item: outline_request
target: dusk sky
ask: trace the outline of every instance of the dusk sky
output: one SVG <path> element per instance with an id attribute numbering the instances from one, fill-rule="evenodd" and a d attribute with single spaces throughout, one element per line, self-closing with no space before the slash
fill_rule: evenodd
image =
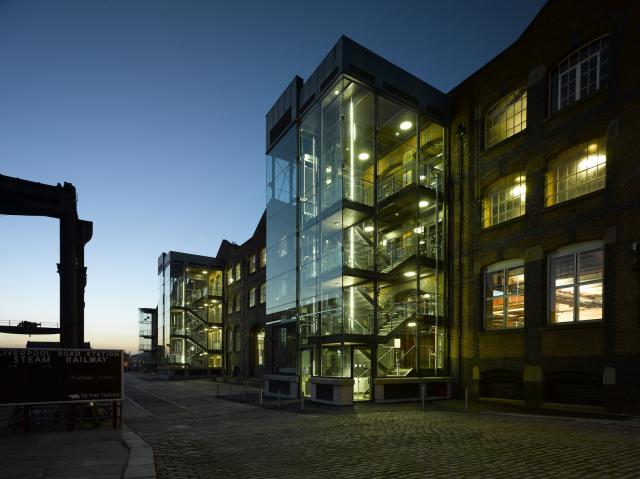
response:
<path id="1" fill-rule="evenodd" d="M 137 308 L 157 306 L 157 257 L 164 251 L 172 250 L 214 256 L 222 239 L 243 243 L 252 233 L 265 206 L 264 180 L 265 114 L 296 73 L 306 79 L 343 33 L 347 36 L 446 93 L 514 41 L 536 15 L 545 1 L 372 1 L 346 2 L 240 1 L 0 0 L 0 173 L 50 184 L 70 182 L 77 188 L 79 217 L 95 222 L 93 239 L 87 244 L 86 339 L 93 346 L 137 350 Z M 39 217 L 0 216 L 0 320 L 59 322 L 58 241 L 58 220 Z M 0 334 L 0 346 L 24 346 L 27 337 Z M 32 340 L 58 340 L 42 335 Z"/>

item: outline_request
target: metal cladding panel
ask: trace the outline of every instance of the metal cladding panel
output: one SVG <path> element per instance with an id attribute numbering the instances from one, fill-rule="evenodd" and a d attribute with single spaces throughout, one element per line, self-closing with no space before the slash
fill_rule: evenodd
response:
<path id="1" fill-rule="evenodd" d="M 295 122 L 298 114 L 298 98 L 302 87 L 303 79 L 296 75 L 267 114 L 266 123 L 266 151 L 269 151 L 283 133 L 288 129 L 291 124 Z"/>

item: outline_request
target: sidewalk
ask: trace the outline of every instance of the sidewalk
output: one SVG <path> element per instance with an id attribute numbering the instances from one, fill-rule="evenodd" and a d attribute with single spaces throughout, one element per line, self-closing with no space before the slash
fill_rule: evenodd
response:
<path id="1" fill-rule="evenodd" d="M 129 450 L 122 439 L 120 431 L 114 430 L 99 429 L 93 430 L 35 433 L 12 432 L 4 430 L 0 435 L 0 477 L 15 478 L 105 479 L 121 478 L 129 460 Z"/>

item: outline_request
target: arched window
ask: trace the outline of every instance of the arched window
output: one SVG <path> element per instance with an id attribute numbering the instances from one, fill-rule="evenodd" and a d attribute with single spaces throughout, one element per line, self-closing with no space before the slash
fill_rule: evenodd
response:
<path id="1" fill-rule="evenodd" d="M 525 275 L 523 259 L 514 259 L 493 264 L 485 269 L 484 293 L 485 311 L 485 330 L 523 327 L 525 319 Z"/>
<path id="2" fill-rule="evenodd" d="M 549 295 L 549 322 L 553 324 L 593 320 L 602 320 L 603 314 L 603 286 L 604 246 L 602 240 L 571 245 L 560 249 L 549 255 Z"/>
<path id="3" fill-rule="evenodd" d="M 486 191 L 483 202 L 483 227 L 489 227 L 525 214 L 526 193 L 526 177 L 524 171 L 501 179 L 489 187 Z"/>
<path id="4" fill-rule="evenodd" d="M 527 120 L 527 92 L 526 88 L 521 88 L 510 93 L 497 102 L 487 113 L 485 121 L 486 130 L 485 139 L 485 147 L 489 147 L 502 141 L 518 133 L 526 128 Z"/>
<path id="5" fill-rule="evenodd" d="M 550 78 L 550 107 L 551 113 L 555 113 L 569 105 L 589 95 L 603 87 L 606 83 L 608 78 L 608 52 L 609 40 L 608 35 L 597 39 L 577 50 L 563 60 L 552 70 Z"/>
<path id="6" fill-rule="evenodd" d="M 546 205 L 550 206 L 604 188 L 606 177 L 606 138 L 602 137 L 597 139 L 580 144 L 563 153 L 549 163 L 547 172 L 546 193 Z"/>

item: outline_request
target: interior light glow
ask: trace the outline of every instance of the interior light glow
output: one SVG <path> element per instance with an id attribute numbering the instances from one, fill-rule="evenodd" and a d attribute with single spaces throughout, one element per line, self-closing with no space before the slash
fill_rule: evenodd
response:
<path id="1" fill-rule="evenodd" d="M 334 92 L 335 95 L 339 95 L 340 91 L 336 89 Z"/>
<path id="2" fill-rule="evenodd" d="M 405 278 L 406 277 L 415 277 L 417 273 L 414 271 L 408 271 L 404 273 Z"/>
<path id="3" fill-rule="evenodd" d="M 395 132 L 395 136 L 399 136 L 399 132 Z"/>
<path id="4" fill-rule="evenodd" d="M 414 124 L 410 121 L 403 121 L 399 126 L 401 130 L 405 131 L 411 129 L 413 125 Z"/>
<path id="5" fill-rule="evenodd" d="M 419 207 L 423 208 L 429 206 L 429 201 L 423 200 L 422 199 L 419 203 Z"/>
<path id="6" fill-rule="evenodd" d="M 374 227 L 370 225 L 366 226 L 364 228 L 365 233 L 366 232 L 370 232 L 374 231 Z"/>
<path id="7" fill-rule="evenodd" d="M 207 274 L 207 271 L 202 271 L 202 274 Z"/>
<path id="8" fill-rule="evenodd" d="M 413 229 L 414 233 L 419 234 L 423 232 L 424 228 L 420 226 L 417 227 Z"/>
<path id="9" fill-rule="evenodd" d="M 370 157 L 369 153 L 365 152 L 363 152 L 358 155 L 358 159 L 364 161 L 368 160 Z"/>
<path id="10" fill-rule="evenodd" d="M 577 169 L 579 171 L 584 171 L 584 170 L 598 166 L 598 165 L 606 163 L 606 156 L 602 155 L 590 155 L 584 158 L 578 162 Z"/>
<path id="11" fill-rule="evenodd" d="M 515 183 L 524 183 L 526 180 L 525 176 L 519 176 L 515 178 Z"/>
<path id="12" fill-rule="evenodd" d="M 526 192 L 526 185 L 524 184 L 520 184 L 522 185 L 516 186 L 514 187 L 511 192 L 512 196 L 515 197 L 521 196 L 525 194 Z"/>
<path id="13" fill-rule="evenodd" d="M 596 153 L 598 149 L 598 145 L 597 143 L 593 143 L 589 145 L 587 150 L 589 154 L 590 153 Z"/>
<path id="14" fill-rule="evenodd" d="M 407 326 L 410 327 L 416 327 L 417 323 L 416 325 L 416 322 L 411 322 L 407 323 Z"/>

